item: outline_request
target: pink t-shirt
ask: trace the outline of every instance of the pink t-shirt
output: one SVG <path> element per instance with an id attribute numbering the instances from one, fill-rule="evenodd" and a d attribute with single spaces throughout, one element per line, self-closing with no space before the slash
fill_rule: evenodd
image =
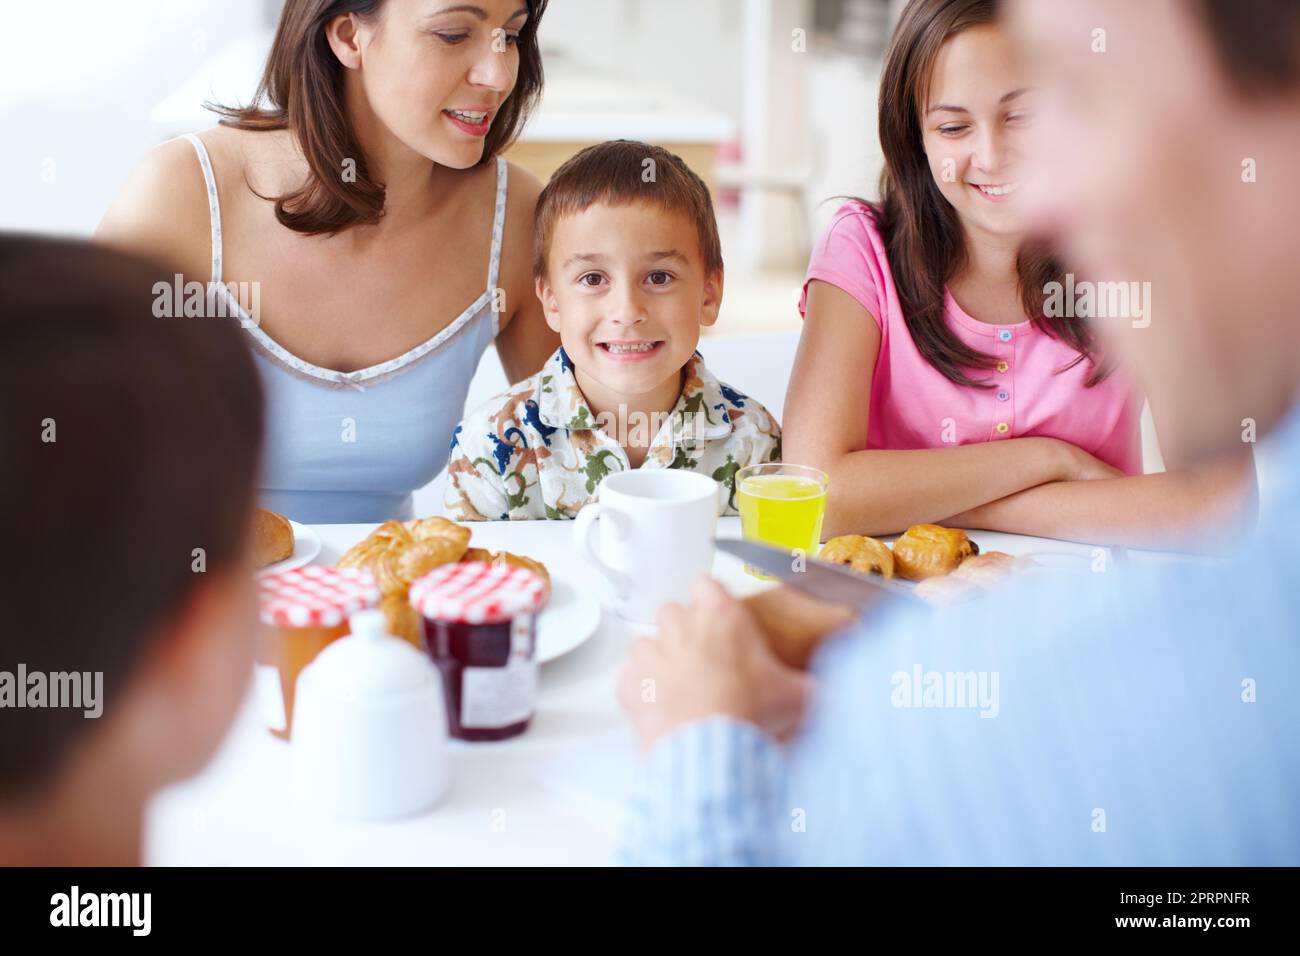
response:
<path id="1" fill-rule="evenodd" d="M 1129 475 L 1142 473 L 1138 418 L 1141 404 L 1130 383 L 1117 371 L 1090 389 L 1084 385 L 1093 368 L 1087 360 L 1058 373 L 1078 356 L 1075 350 L 1026 321 L 1009 325 L 991 325 L 972 318 L 945 291 L 945 319 L 960 340 L 999 361 L 996 369 L 970 370 L 971 378 L 989 377 L 994 388 L 962 386 L 949 380 L 925 359 L 914 344 L 902 312 L 883 241 L 868 207 L 856 201 L 841 206 L 813 250 L 799 310 L 804 313 L 809 280 L 824 280 L 854 297 L 873 317 L 880 328 L 880 347 L 872 379 L 869 428 L 864 448 L 905 450 L 994 441 L 1026 436 L 1046 436 L 1069 442 Z"/>

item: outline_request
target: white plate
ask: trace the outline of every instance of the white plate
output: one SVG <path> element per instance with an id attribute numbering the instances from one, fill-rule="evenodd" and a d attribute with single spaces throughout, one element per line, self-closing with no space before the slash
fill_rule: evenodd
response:
<path id="1" fill-rule="evenodd" d="M 544 663 L 568 653 L 589 639 L 599 627 L 601 615 L 600 606 L 594 595 L 553 574 L 552 579 L 552 596 L 537 620 L 537 660 Z"/>
<path id="2" fill-rule="evenodd" d="M 294 536 L 294 551 L 289 557 L 260 569 L 256 573 L 259 577 L 275 573 L 294 569 L 307 565 L 318 556 L 322 548 L 321 538 L 313 528 L 290 520 Z"/>

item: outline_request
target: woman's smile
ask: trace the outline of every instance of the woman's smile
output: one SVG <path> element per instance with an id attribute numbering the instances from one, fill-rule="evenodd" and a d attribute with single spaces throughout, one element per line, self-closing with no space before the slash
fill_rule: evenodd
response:
<path id="1" fill-rule="evenodd" d="M 442 115 L 459 130 L 475 137 L 481 137 L 486 136 L 491 124 L 493 112 L 490 108 L 481 107 L 476 109 L 446 109 L 442 111 Z"/>

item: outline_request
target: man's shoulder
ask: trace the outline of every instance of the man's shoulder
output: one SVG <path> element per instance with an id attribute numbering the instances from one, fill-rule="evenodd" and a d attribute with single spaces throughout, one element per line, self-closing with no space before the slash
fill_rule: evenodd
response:
<path id="1" fill-rule="evenodd" d="M 1300 717 L 1300 699 L 1286 686 L 1266 706 L 1265 685 L 1300 666 L 1294 631 L 1298 608 L 1279 576 L 1248 588 L 1241 567 L 1171 564 L 1045 577 L 1027 576 L 979 601 L 932 610 L 899 606 L 867 618 L 818 656 L 819 696 L 811 723 L 824 728 L 817 752 L 838 766 L 889 766 L 886 776 L 871 778 L 872 798 L 881 806 L 862 825 L 870 840 L 887 839 L 890 816 L 924 799 L 935 832 L 961 820 L 976 803 L 988 840 L 947 845 L 906 843 L 894 848 L 914 861 L 1082 864 L 1279 862 L 1287 853 L 1254 842 L 1277 807 L 1295 800 L 1294 780 L 1283 785 L 1270 764 L 1294 765 L 1300 746 L 1291 729 Z M 1124 824 L 1103 840 L 1107 820 Z"/>

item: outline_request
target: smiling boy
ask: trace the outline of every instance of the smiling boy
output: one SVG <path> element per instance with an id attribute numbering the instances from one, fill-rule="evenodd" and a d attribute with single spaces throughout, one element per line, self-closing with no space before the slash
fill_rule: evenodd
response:
<path id="1" fill-rule="evenodd" d="M 780 460 L 780 425 L 759 403 L 715 379 L 696 350 L 702 327 L 716 323 L 723 289 L 723 263 L 708 187 L 675 154 L 640 142 L 615 141 L 592 146 L 573 157 L 556 172 L 539 198 L 536 216 L 534 276 L 548 325 L 560 334 L 562 345 L 535 376 L 498 395 L 469 414 L 453 433 L 445 509 L 458 520 L 572 518 L 591 499 L 604 475 L 632 468 L 684 468 L 704 473 L 720 483 L 719 513 L 734 513 L 734 474 L 746 465 Z"/>

